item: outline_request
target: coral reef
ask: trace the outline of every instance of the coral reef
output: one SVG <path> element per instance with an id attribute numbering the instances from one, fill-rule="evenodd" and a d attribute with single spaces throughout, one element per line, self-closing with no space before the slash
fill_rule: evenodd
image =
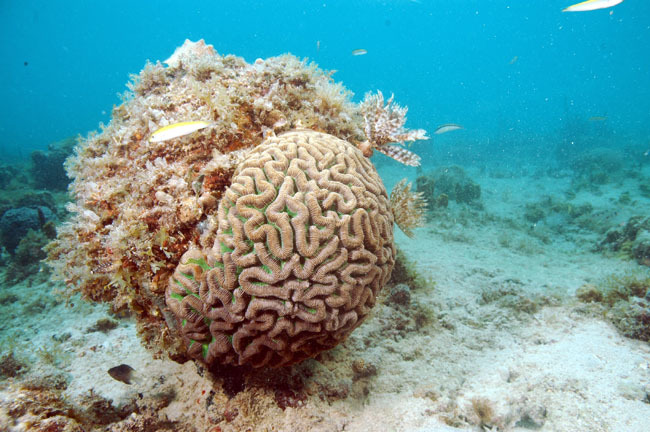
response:
<path id="1" fill-rule="evenodd" d="M 525 293 L 515 284 L 508 283 L 498 287 L 482 290 L 479 299 L 479 304 L 484 305 L 493 304 L 498 307 L 512 310 L 516 316 L 522 316 L 531 315 L 537 313 L 542 307 L 559 304 L 559 300 L 554 294 Z"/>
<path id="2" fill-rule="evenodd" d="M 587 229 L 591 231 L 600 232 L 604 231 L 606 221 L 601 217 L 594 217 L 594 208 L 589 202 L 579 203 L 564 200 L 554 196 L 545 196 L 538 201 L 526 203 L 524 209 L 524 219 L 532 224 L 536 224 L 542 221 L 556 232 L 562 233 L 577 227 Z"/>
<path id="3" fill-rule="evenodd" d="M 0 189 L 5 189 L 11 182 L 16 176 L 19 172 L 19 167 L 13 164 L 0 164 Z"/>
<path id="4" fill-rule="evenodd" d="M 459 203 L 475 203 L 481 197 L 481 190 L 480 186 L 468 177 L 463 168 L 454 165 L 450 166 L 441 167 L 432 172 L 425 175 L 420 175 L 416 180 L 416 185 L 417 191 L 422 193 L 426 200 L 438 207 L 446 207 L 450 199 Z"/>
<path id="5" fill-rule="evenodd" d="M 394 262 L 393 219 L 386 191 L 372 164 L 351 144 L 330 135 L 304 130 L 268 139 L 249 154 L 234 173 L 232 182 L 219 203 L 216 240 L 209 227 L 203 235 L 210 238 L 211 249 L 190 249 L 183 257 L 167 290 L 166 301 L 176 317 L 192 357 L 210 364 L 215 363 L 261 366 L 284 366 L 311 357 L 340 343 L 365 319 L 379 292 L 390 276 Z"/>
<path id="6" fill-rule="evenodd" d="M 39 150 L 32 152 L 31 156 L 32 162 L 31 170 L 31 175 L 35 187 L 40 189 L 65 190 L 70 180 L 67 176 L 64 167 L 64 162 L 67 157 L 71 155 L 76 142 L 76 138 L 73 137 L 57 142 L 48 145 L 48 151 L 44 152 Z"/>
<path id="7" fill-rule="evenodd" d="M 47 255 L 43 248 L 52 240 L 52 236 L 47 236 L 43 230 L 35 231 L 30 229 L 25 236 L 21 238 L 19 243 L 10 259 L 8 268 L 5 277 L 5 282 L 12 284 L 22 281 L 40 273 L 41 280 L 49 276 L 49 272 L 45 271 L 41 273 L 41 260 L 45 259 Z M 42 267 L 46 270 L 48 267 Z"/>
<path id="8" fill-rule="evenodd" d="M 597 147 L 575 155 L 569 164 L 574 171 L 573 185 L 577 189 L 588 188 L 592 188 L 608 183 L 621 180 L 623 176 L 625 167 L 624 154 L 621 152 L 613 149 L 601 147 Z"/>
<path id="9" fill-rule="evenodd" d="M 235 56 L 221 56 L 202 41 L 195 43 L 188 41 L 168 60 L 169 67 L 149 63 L 138 76 L 134 76 L 122 104 L 114 108 L 111 122 L 98 133 L 93 133 L 79 142 L 74 155 L 66 161 L 67 172 L 73 180 L 70 189 L 74 201 L 66 206 L 72 217 L 58 229 L 58 238 L 48 246 L 48 258 L 56 277 L 67 283 L 69 293 L 81 292 L 87 300 L 110 302 L 114 311 L 132 309 L 145 344 L 159 353 L 165 352 L 180 360 L 187 356 L 179 338 L 175 337 L 176 319 L 165 304 L 165 292 L 182 255 L 193 246 L 206 250 L 213 246 L 218 216 L 217 205 L 230 185 L 233 174 L 248 152 L 268 137 L 296 128 L 305 128 L 329 134 L 361 147 L 372 139 L 376 145 L 387 145 L 386 139 L 410 139 L 403 129 L 406 110 L 391 104 L 376 106 L 375 114 L 387 113 L 392 120 L 384 130 L 375 126 L 372 138 L 366 135 L 367 121 L 378 122 L 350 101 L 350 94 L 342 85 L 334 83 L 330 75 L 289 55 L 255 61 L 252 65 Z M 180 121 L 210 121 L 210 126 L 189 135 L 162 142 L 151 142 L 147 137 L 160 128 Z M 307 248 L 311 248 L 313 237 L 321 228 L 311 226 Z M 359 225 L 354 225 L 350 237 L 357 238 Z"/>
<path id="10" fill-rule="evenodd" d="M 650 342 L 650 278 L 646 275 L 626 274 L 620 275 L 610 275 L 598 285 L 584 285 L 576 291 L 576 297 L 582 302 L 595 305 L 600 309 L 596 311 L 596 315 L 603 315 L 614 324 L 621 333 L 627 337 Z"/>
<path id="11" fill-rule="evenodd" d="M 27 234 L 29 230 L 38 230 L 48 222 L 54 220 L 54 215 L 49 208 L 41 206 L 33 207 L 22 207 L 10 209 L 4 212 L 0 220 L 0 242 L 9 252 L 14 253 L 22 238 Z"/>
<path id="12" fill-rule="evenodd" d="M 42 190 L 24 189 L 20 191 L 12 191 L 12 199 L 13 207 L 46 207 L 56 214 L 57 208 L 57 199 L 53 194 L 48 191 Z"/>
<path id="13" fill-rule="evenodd" d="M 416 191 L 427 203 L 428 209 L 443 208 L 448 208 L 449 196 L 443 192 L 436 196 L 435 181 L 431 176 L 421 175 L 416 178 Z"/>
<path id="14" fill-rule="evenodd" d="M 0 379 L 5 378 L 14 378 L 25 372 L 27 369 L 27 365 L 23 362 L 15 358 L 13 350 L 7 354 L 3 355 L 0 359 Z"/>
<path id="15" fill-rule="evenodd" d="M 6 400 L 0 401 L 0 428 L 4 430 L 26 430 L 47 432 L 52 431 L 62 431 L 81 432 L 108 425 L 126 418 L 139 408 L 135 402 L 131 403 L 119 408 L 112 405 L 111 401 L 104 398 L 91 391 L 78 401 L 72 402 L 65 395 L 62 389 L 49 386 L 32 386 L 28 383 L 24 383 L 19 387 L 11 389 L 10 398 Z M 11 423 L 5 420 L 7 416 Z"/>
<path id="16" fill-rule="evenodd" d="M 650 217 L 638 216 L 631 216 L 623 226 L 619 225 L 612 228 L 607 231 L 604 239 L 598 244 L 598 249 L 603 250 L 609 250 L 622 253 L 626 257 L 634 259 L 641 265 L 650 266 Z"/>

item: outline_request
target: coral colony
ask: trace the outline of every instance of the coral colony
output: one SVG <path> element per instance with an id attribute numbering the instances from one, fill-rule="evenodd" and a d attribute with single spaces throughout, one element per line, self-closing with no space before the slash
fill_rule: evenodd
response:
<path id="1" fill-rule="evenodd" d="M 340 344 L 364 319 L 391 273 L 394 264 L 393 221 L 409 235 L 421 222 L 425 202 L 402 182 L 391 200 L 369 158 L 374 148 L 408 165 L 418 165 L 418 157 L 397 144 L 404 140 L 426 139 L 425 132 L 404 130 L 406 109 L 385 101 L 381 93 L 370 95 L 359 105 L 350 101 L 350 93 L 323 71 L 288 54 L 249 64 L 235 56 L 221 56 L 202 41 L 186 42 L 165 63 L 149 64 L 132 81 L 122 104 L 114 108 L 111 122 L 82 141 L 66 164 L 75 201 L 67 206 L 71 216 L 48 247 L 50 264 L 72 293 L 79 292 L 88 300 L 110 302 L 114 310 L 131 309 L 146 347 L 180 361 L 189 357 L 210 364 L 281 366 L 297 362 Z"/>

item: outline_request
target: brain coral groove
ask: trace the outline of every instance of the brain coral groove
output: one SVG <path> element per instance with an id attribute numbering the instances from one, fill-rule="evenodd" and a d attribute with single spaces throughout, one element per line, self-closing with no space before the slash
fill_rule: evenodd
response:
<path id="1" fill-rule="evenodd" d="M 394 262 L 393 218 L 385 188 L 371 163 L 354 145 L 330 135 L 301 129 L 270 138 L 250 152 L 234 173 L 231 185 L 222 196 L 217 213 L 218 229 L 212 248 L 193 248 L 184 254 L 166 291 L 166 301 L 176 318 L 190 357 L 211 364 L 215 363 L 275 367 L 293 364 L 339 344 L 366 318 L 380 290 L 390 276 Z"/>

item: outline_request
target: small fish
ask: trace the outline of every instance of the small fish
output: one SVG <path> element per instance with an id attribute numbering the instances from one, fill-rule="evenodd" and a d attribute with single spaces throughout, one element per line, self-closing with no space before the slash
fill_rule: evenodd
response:
<path id="1" fill-rule="evenodd" d="M 110 376 L 114 379 L 118 381 L 122 382 L 126 384 L 131 384 L 131 380 L 133 376 L 134 369 L 130 366 L 126 364 L 121 364 L 112 368 L 107 371 Z"/>
<path id="2" fill-rule="evenodd" d="M 605 116 L 593 116 L 588 119 L 588 120 L 592 122 L 602 122 L 607 120 L 607 117 Z"/>
<path id="3" fill-rule="evenodd" d="M 519 57 L 515 55 L 510 61 L 509 64 L 512 65 L 517 62 L 518 58 Z"/>
<path id="4" fill-rule="evenodd" d="M 463 129 L 463 127 L 457 124 L 446 124 L 439 126 L 434 132 L 434 134 L 441 134 L 452 131 L 456 130 Z"/>
<path id="5" fill-rule="evenodd" d="M 187 135 L 211 125 L 211 123 L 203 121 L 191 121 L 187 122 L 181 122 L 168 125 L 157 130 L 150 137 L 149 141 L 153 143 L 161 142 Z"/>
<path id="6" fill-rule="evenodd" d="M 356 49 L 352 51 L 352 55 L 355 56 L 359 56 L 367 54 L 367 50 L 365 49 Z"/>
<path id="7" fill-rule="evenodd" d="M 320 46 L 321 44 L 320 40 L 317 40 L 316 45 L 317 52 L 321 51 L 320 50 Z"/>
<path id="8" fill-rule="evenodd" d="M 615 6 L 623 2 L 623 0 L 589 0 L 569 6 L 562 11 L 564 12 L 571 12 L 590 11 L 594 10 L 607 8 Z"/>

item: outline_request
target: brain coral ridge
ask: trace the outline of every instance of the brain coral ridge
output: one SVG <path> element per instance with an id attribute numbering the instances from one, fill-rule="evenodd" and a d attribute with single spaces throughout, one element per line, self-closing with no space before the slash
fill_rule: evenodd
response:
<path id="1" fill-rule="evenodd" d="M 235 172 L 230 186 L 222 196 L 218 210 L 218 228 L 212 248 L 192 248 L 183 255 L 166 292 L 166 301 L 176 318 L 190 357 L 211 363 L 261 366 L 285 366 L 311 357 L 340 343 L 365 319 L 379 291 L 389 278 L 394 263 L 393 218 L 385 188 L 373 166 L 355 146 L 330 135 L 303 130 L 270 138 L 253 150 Z"/>

